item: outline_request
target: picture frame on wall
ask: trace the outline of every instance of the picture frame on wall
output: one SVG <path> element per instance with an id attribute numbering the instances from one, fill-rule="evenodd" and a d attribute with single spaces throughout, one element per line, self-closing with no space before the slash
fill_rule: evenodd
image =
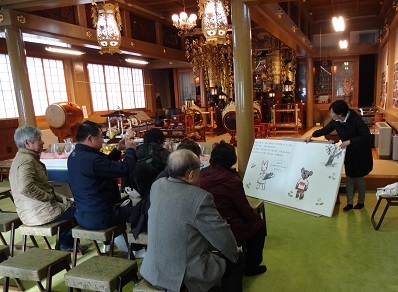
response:
<path id="1" fill-rule="evenodd" d="M 380 106 L 384 109 L 385 109 L 386 99 L 386 90 L 387 86 L 386 79 L 386 72 L 384 71 L 381 76 L 381 85 L 380 102 Z"/>
<path id="2" fill-rule="evenodd" d="M 392 107 L 394 108 L 398 108 L 398 60 L 394 65 L 394 87 L 392 97 Z"/>

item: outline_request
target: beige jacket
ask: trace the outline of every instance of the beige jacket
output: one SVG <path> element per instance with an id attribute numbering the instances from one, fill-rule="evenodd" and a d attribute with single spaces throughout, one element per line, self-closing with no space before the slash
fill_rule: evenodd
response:
<path id="1" fill-rule="evenodd" d="M 28 149 L 19 148 L 17 153 L 11 165 L 9 177 L 12 194 L 18 215 L 24 224 L 33 226 L 45 224 L 52 221 L 61 215 L 69 206 L 65 197 L 60 194 L 55 193 L 53 188 L 48 182 L 48 177 L 45 165 L 41 162 L 38 154 Z"/>

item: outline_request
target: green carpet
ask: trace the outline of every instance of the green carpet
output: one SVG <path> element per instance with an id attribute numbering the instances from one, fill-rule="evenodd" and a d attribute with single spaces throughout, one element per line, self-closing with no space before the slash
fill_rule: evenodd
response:
<path id="1" fill-rule="evenodd" d="M 263 275 L 250 278 L 244 278 L 244 291 L 341 291 L 398 291 L 398 277 L 395 269 L 398 258 L 397 250 L 398 232 L 398 218 L 396 208 L 391 207 L 378 231 L 374 230 L 370 220 L 377 199 L 372 191 L 366 194 L 365 208 L 361 210 L 352 210 L 344 213 L 342 209 L 345 205 L 345 196 L 341 197 L 341 205 L 336 205 L 333 217 L 317 217 L 271 204 L 266 204 L 268 234 L 264 250 L 264 262 L 269 270 Z M 376 218 L 380 218 L 379 211 Z"/>
<path id="2" fill-rule="evenodd" d="M 341 196 L 341 204 L 336 206 L 333 217 L 318 217 L 272 204 L 265 203 L 268 233 L 264 249 L 264 264 L 268 266 L 268 271 L 262 275 L 251 277 L 243 277 L 243 287 L 245 292 L 280 291 L 380 291 L 398 291 L 398 280 L 396 267 L 398 260 L 397 248 L 398 244 L 398 216 L 396 207 L 391 207 L 378 231 L 374 230 L 370 220 L 371 214 L 376 203 L 376 198 L 374 192 L 368 192 L 366 196 L 365 208 L 361 210 L 341 211 L 345 204 L 345 197 Z M 63 272 L 54 277 L 52 291 L 67 291 L 63 281 Z M 0 200 L 0 208 L 9 211 L 16 210 L 10 199 Z M 78 263 L 87 259 L 95 254 L 93 245 L 89 243 L 89 254 L 78 257 Z M 24 281 L 25 288 L 29 291 L 39 291 L 34 283 Z M 134 284 L 130 282 L 123 291 L 132 291 Z M 21 237 L 17 229 L 16 236 L 16 244 L 21 244 Z M 119 252 L 119 256 L 126 257 L 125 253 Z M 43 243 L 39 238 L 38 243 L 44 247 Z M 375 218 L 381 217 L 379 212 Z M 8 240 L 9 234 L 4 234 Z M 384 208 L 383 204 L 380 210 Z"/>

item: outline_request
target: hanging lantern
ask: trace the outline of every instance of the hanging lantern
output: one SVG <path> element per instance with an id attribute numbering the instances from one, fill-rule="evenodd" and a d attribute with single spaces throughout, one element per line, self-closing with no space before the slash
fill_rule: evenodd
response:
<path id="1" fill-rule="evenodd" d="M 202 18 L 202 31 L 206 39 L 206 42 L 213 45 L 220 44 L 224 44 L 226 41 L 226 36 L 228 28 L 227 11 L 224 4 L 222 0 L 205 0 Z"/>
<path id="2" fill-rule="evenodd" d="M 121 20 L 119 8 L 118 4 L 113 5 L 109 3 L 93 3 L 92 12 L 93 25 L 97 30 L 97 40 L 101 48 L 100 53 L 102 54 L 107 53 L 111 54 L 116 53 L 122 53 L 119 49 L 121 41 Z"/>

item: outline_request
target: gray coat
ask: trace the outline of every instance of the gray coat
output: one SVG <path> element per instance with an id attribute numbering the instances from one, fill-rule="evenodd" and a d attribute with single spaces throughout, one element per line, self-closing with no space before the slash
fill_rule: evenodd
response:
<path id="1" fill-rule="evenodd" d="M 190 291 L 207 291 L 214 285 L 219 283 L 224 273 L 226 265 L 225 260 L 208 250 L 208 242 L 227 257 L 230 261 L 236 262 L 238 258 L 236 241 L 229 226 L 217 211 L 211 194 L 197 187 L 180 180 L 171 178 L 161 178 L 152 185 L 150 196 L 151 204 L 149 211 L 148 234 L 148 249 L 140 270 L 141 275 L 154 286 L 174 291 L 179 291 L 183 281 Z"/>

